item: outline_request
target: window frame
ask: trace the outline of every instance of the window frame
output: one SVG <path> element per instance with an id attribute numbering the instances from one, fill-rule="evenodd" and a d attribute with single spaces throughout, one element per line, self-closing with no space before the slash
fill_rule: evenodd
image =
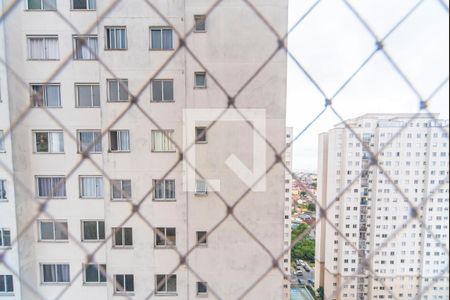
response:
<path id="1" fill-rule="evenodd" d="M 64 131 L 62 130 L 34 130 L 32 131 L 33 137 L 33 153 L 36 154 L 65 154 L 64 135 Z M 54 147 L 52 146 L 53 139 L 51 138 L 52 134 L 62 134 L 62 148 L 63 148 L 61 152 L 54 152 L 50 150 Z M 38 151 L 37 142 L 37 134 L 47 134 L 47 140 L 48 146 L 47 144 L 48 151 L 46 152 L 42 151 Z"/>
<path id="2" fill-rule="evenodd" d="M 150 26 L 149 29 L 149 38 L 150 36 L 149 43 L 149 50 L 152 51 L 172 51 L 175 49 L 174 46 L 174 30 L 172 27 L 166 26 Z M 154 48 L 153 45 L 152 36 L 152 32 L 158 30 L 160 31 L 160 38 L 161 48 Z M 170 30 L 171 32 L 171 48 L 164 48 L 164 44 L 163 31 L 166 30 Z"/>
<path id="3" fill-rule="evenodd" d="M 159 78 L 157 79 L 153 79 L 150 85 L 151 93 L 151 102 L 154 103 L 174 103 L 175 101 L 175 88 L 174 79 L 164 78 Z M 154 86 L 153 86 L 155 82 L 161 82 L 161 90 L 162 96 L 161 94 L 162 100 L 155 100 L 154 93 Z M 164 83 L 166 82 L 171 82 L 172 84 L 172 99 L 168 100 L 165 100 L 165 95 L 166 95 L 164 87 Z"/>
<path id="4" fill-rule="evenodd" d="M 199 72 L 194 72 L 194 88 L 197 89 L 207 89 L 208 86 L 207 81 L 207 72 L 203 71 L 197 71 Z M 204 76 L 204 85 L 198 85 L 197 82 L 197 76 L 199 76 L 202 75 Z"/>
<path id="5" fill-rule="evenodd" d="M 0 228 L 0 249 L 10 249 L 12 248 L 11 241 L 11 229 L 7 228 Z M 10 241 L 9 242 L 8 244 L 5 243 L 5 236 L 5 232 L 8 232 L 9 236 L 9 239 L 7 240 L 6 241 Z"/>
<path id="6" fill-rule="evenodd" d="M 89 130 L 83 130 L 85 129 L 81 130 L 77 130 L 77 154 L 81 154 L 85 153 L 82 149 L 81 134 L 83 134 L 92 133 L 92 137 L 93 143 L 90 144 L 91 148 L 89 152 L 86 153 L 92 154 L 101 154 L 103 151 L 103 141 L 102 143 L 103 138 L 101 130 L 97 130 L 93 129 Z M 98 152 L 96 149 L 97 143 L 99 143 L 101 149 Z M 100 134 L 100 138 L 96 141 L 95 134 Z"/>
<path id="7" fill-rule="evenodd" d="M 208 294 L 209 289 L 208 291 L 208 286 L 207 282 L 197 282 L 196 285 L 196 295 L 199 296 L 208 296 L 209 292 Z M 204 292 L 199 292 L 200 285 L 203 285 L 206 291 Z"/>
<path id="8" fill-rule="evenodd" d="M 134 239 L 133 228 L 131 227 L 113 227 L 112 230 L 112 247 L 115 248 L 133 248 L 134 246 Z M 126 229 L 130 229 L 131 235 L 131 245 L 126 245 L 125 242 L 126 238 L 125 237 L 126 233 Z M 122 244 L 120 245 L 117 244 L 116 238 L 116 234 L 117 230 L 119 230 L 123 233 L 121 233 Z"/>
<path id="9" fill-rule="evenodd" d="M 134 274 L 115 274 L 113 275 L 114 283 L 114 294 L 117 295 L 132 295 L 135 293 L 135 289 Z M 126 276 L 130 276 L 132 277 L 133 285 L 133 290 L 127 291 L 126 284 Z M 123 282 L 125 283 L 124 286 L 122 286 L 123 291 L 118 290 L 117 285 L 118 284 L 117 277 L 119 276 L 123 276 Z"/>
<path id="10" fill-rule="evenodd" d="M 111 200 L 114 201 L 128 201 L 132 200 L 132 180 L 130 179 L 111 179 L 110 183 L 111 189 Z M 121 197 L 119 198 L 114 198 L 114 187 L 117 186 L 113 183 L 115 182 L 119 182 L 120 184 L 120 189 Z M 124 181 L 129 181 L 130 183 L 130 192 L 128 196 L 128 198 L 125 191 L 124 193 L 123 185 Z"/>
<path id="11" fill-rule="evenodd" d="M 0 153 L 6 153 L 6 145 L 5 141 L 6 141 L 5 135 L 3 130 L 0 130 Z"/>
<path id="12" fill-rule="evenodd" d="M 76 83 L 74 84 L 75 90 L 75 107 L 78 108 L 100 108 L 101 106 L 100 88 L 100 84 L 98 83 Z M 79 87 L 90 87 L 91 93 L 91 106 L 81 106 L 80 103 L 79 91 Z M 98 87 L 99 100 L 98 98 L 99 105 L 97 106 L 94 105 L 94 87 Z"/>
<path id="13" fill-rule="evenodd" d="M 61 84 L 59 83 L 30 83 L 30 97 L 31 107 L 36 108 L 44 108 L 42 107 L 49 108 L 62 108 L 61 93 Z M 53 86 L 58 87 L 58 105 L 56 106 L 49 106 L 48 104 L 47 87 L 49 86 Z M 36 105 L 34 101 L 34 92 L 33 87 L 35 86 L 39 86 L 43 88 L 43 93 L 42 106 Z"/>
<path id="14" fill-rule="evenodd" d="M 117 129 L 113 129 L 108 131 L 109 139 L 109 152 L 114 153 L 127 153 L 131 152 L 131 146 L 130 131 L 128 130 Z M 128 136 L 128 149 L 124 150 L 123 149 L 119 149 L 120 148 L 122 148 L 118 146 L 121 145 L 121 137 L 119 137 L 119 133 L 117 136 L 118 140 L 116 141 L 118 148 L 117 146 L 118 149 L 116 150 L 112 150 L 111 143 L 112 139 L 111 138 L 111 133 L 113 132 L 121 133 L 123 132 L 127 132 Z"/>
<path id="15" fill-rule="evenodd" d="M 14 276 L 9 274 L 0 274 L 0 280 L 4 280 L 4 284 L 5 290 L 3 291 L 0 290 L 0 296 L 13 296 L 14 294 Z M 8 283 L 9 282 L 11 283 L 11 287 L 9 287 L 12 290 L 8 291 Z M 8 281 L 8 277 L 9 279 L 10 277 L 10 281 Z"/>
<path id="16" fill-rule="evenodd" d="M 35 176 L 36 188 L 36 192 L 37 198 L 45 199 L 49 198 L 54 199 L 67 199 L 66 179 L 66 177 L 65 176 L 53 175 L 37 175 Z M 52 195 L 50 196 L 40 196 L 39 183 L 39 179 L 52 179 L 51 184 L 52 185 L 51 189 Z M 54 178 L 62 179 L 64 183 L 63 187 L 64 189 L 64 196 L 55 196 L 55 188 L 53 185 L 53 179 L 56 179 Z"/>
<path id="17" fill-rule="evenodd" d="M 130 102 L 130 96 L 131 96 L 129 88 L 129 80 L 127 79 L 121 78 L 115 79 L 117 78 L 113 78 L 111 79 L 107 79 L 107 85 L 106 83 L 107 91 L 107 102 L 110 103 L 125 103 Z M 117 99 L 119 100 L 111 100 L 110 87 L 110 83 L 115 82 L 113 81 L 117 81 Z M 128 99 L 124 100 L 120 99 L 120 89 L 122 86 L 126 86 L 127 98 Z M 126 82 L 126 85 L 122 83 L 122 85 L 121 82 Z"/>
<path id="18" fill-rule="evenodd" d="M 41 285 L 70 285 L 71 283 L 70 264 L 68 263 L 40 263 L 40 268 L 39 266 L 40 272 L 40 281 Z M 58 272 L 57 270 L 58 266 L 66 266 L 68 267 L 69 281 L 58 281 L 58 280 L 54 282 L 45 282 L 44 279 L 44 266 L 54 266 L 56 269 L 55 274 L 56 272 L 56 277 L 58 277 Z"/>
<path id="19" fill-rule="evenodd" d="M 195 195 L 200 196 L 207 196 L 208 194 L 208 185 L 206 180 L 198 179 L 196 181 Z M 204 190 L 199 190 L 199 183 L 202 183 L 204 186 Z"/>
<path id="20" fill-rule="evenodd" d="M 157 248 L 175 248 L 177 244 L 176 242 L 177 240 L 176 227 L 156 227 L 154 233 L 154 247 Z M 174 230 L 174 241 L 172 242 L 168 237 L 168 230 Z M 162 237 L 157 233 L 159 231 L 164 237 L 165 238 Z M 165 244 L 159 244 L 158 241 L 161 241 Z"/>
<path id="21" fill-rule="evenodd" d="M 174 139 L 175 130 L 171 129 L 164 129 L 162 130 L 152 130 L 151 132 L 151 136 L 152 152 L 157 153 L 172 153 L 176 152 L 176 148 L 175 144 Z M 156 150 L 156 145 L 155 140 L 156 142 L 156 138 L 155 134 L 157 133 L 162 133 L 165 139 L 168 139 L 170 146 L 168 150 Z"/>
<path id="22" fill-rule="evenodd" d="M 128 50 L 128 44 L 127 40 L 128 40 L 127 26 L 123 26 L 117 25 L 119 26 L 113 25 L 109 26 L 105 26 L 104 29 L 104 50 L 107 51 L 124 51 Z M 108 45 L 109 40 L 110 36 L 109 34 L 109 30 L 124 30 L 124 34 L 125 46 L 124 48 L 109 48 Z"/>
<path id="23" fill-rule="evenodd" d="M 69 1 L 71 2 L 71 6 L 70 10 L 75 11 L 96 11 L 97 9 L 97 5 L 96 0 L 94 0 L 95 6 L 95 8 L 88 8 L 90 0 L 85 0 L 86 4 L 86 8 L 85 9 L 75 8 L 74 7 L 74 3 L 73 5 L 74 0 Z"/>
<path id="24" fill-rule="evenodd" d="M 194 15 L 194 32 L 197 33 L 206 33 L 207 31 L 206 22 L 207 16 L 205 15 Z M 204 29 L 198 29 L 197 24 L 198 26 L 198 21 L 203 21 L 204 27 Z"/>
<path id="25" fill-rule="evenodd" d="M 208 142 L 207 135 L 208 137 L 208 126 L 195 126 L 195 143 L 198 144 L 207 144 Z M 204 131 L 204 135 L 201 140 L 200 138 L 199 140 L 200 135 L 198 134 L 198 130 L 202 130 Z"/>
<path id="26" fill-rule="evenodd" d="M 158 295 L 177 295 L 178 288 L 177 275 L 175 274 L 156 274 L 155 277 L 155 294 Z M 168 291 L 167 286 L 168 286 L 168 282 L 171 276 L 175 278 L 175 291 Z M 158 286 L 160 281 L 159 282 L 158 277 L 164 276 L 164 285 L 161 285 L 165 287 L 165 291 L 159 291 L 159 290 Z"/>
<path id="27" fill-rule="evenodd" d="M 106 264 L 94 263 L 89 263 L 87 264 L 83 264 L 83 284 L 86 285 L 92 286 L 99 285 L 106 285 L 108 281 L 107 274 L 107 266 Z M 86 272 L 88 266 L 96 266 L 97 271 L 98 281 L 87 281 L 87 276 Z M 105 279 L 105 281 L 102 281 L 102 275 Z"/>
<path id="28" fill-rule="evenodd" d="M 52 243 L 65 243 L 69 242 L 69 236 L 68 221 L 66 220 L 46 220 L 42 219 L 37 221 L 38 225 L 38 240 L 39 242 Z M 43 223 L 51 223 L 53 232 L 52 231 L 53 237 L 52 239 L 45 239 L 42 237 L 42 233 L 43 233 L 41 225 Z M 57 223 L 61 223 L 66 224 L 67 232 L 63 233 L 67 236 L 66 239 L 57 239 L 56 236 L 56 231 L 59 226 L 58 227 Z M 59 230 L 61 231 L 61 229 L 58 229 Z"/>
<path id="29" fill-rule="evenodd" d="M 44 0 L 40 0 L 41 4 L 41 8 L 39 9 L 37 9 L 29 8 L 29 0 L 27 0 L 26 3 L 26 11 L 56 11 L 57 9 L 57 0 L 55 0 L 55 6 L 50 8 L 51 9 L 44 9 Z"/>
<path id="30" fill-rule="evenodd" d="M 84 219 L 80 221 L 81 223 L 81 241 L 83 242 L 92 243 L 104 241 L 106 238 L 106 227 L 105 220 L 96 220 Z M 87 239 L 85 236 L 85 223 L 88 222 L 95 222 L 96 224 L 96 234 L 97 238 L 95 239 Z M 103 223 L 103 230 L 104 230 L 103 234 L 103 238 L 101 238 L 100 229 L 101 228 L 100 223 Z"/>
<path id="31" fill-rule="evenodd" d="M 103 176 L 99 175 L 80 175 L 79 178 L 79 198 L 82 199 L 103 199 L 104 197 L 104 187 Z M 101 180 L 99 182 L 101 182 L 101 195 L 97 195 L 97 190 L 95 196 L 83 196 L 83 188 L 82 179 L 86 179 L 87 178 L 94 178 L 96 179 L 96 187 L 98 184 L 98 182 L 97 180 Z"/>
<path id="32" fill-rule="evenodd" d="M 59 36 L 54 34 L 50 34 L 48 35 L 26 35 L 27 47 L 27 61 L 59 61 L 60 59 L 60 51 Z M 43 51 L 44 55 L 44 58 L 32 58 L 31 55 L 31 48 L 30 40 L 33 39 L 42 39 L 43 41 L 44 47 Z M 49 58 L 49 55 L 46 46 L 45 41 L 48 40 L 52 40 L 50 39 L 58 41 L 57 42 L 57 57 L 55 58 Z M 36 10 L 39 11 L 43 11 L 41 10 Z"/>
<path id="33" fill-rule="evenodd" d="M 208 245 L 208 232 L 206 231 L 196 231 L 196 238 L 197 246 L 202 247 L 207 247 Z M 204 236 L 200 236 L 200 234 L 204 234 Z"/>
<path id="34" fill-rule="evenodd" d="M 174 179 L 170 179 L 156 180 L 157 179 L 153 180 L 154 188 L 153 197 L 153 201 L 158 202 L 175 202 L 177 197 L 176 190 L 177 192 L 176 185 L 176 180 Z M 166 182 L 167 182 L 169 181 L 173 182 L 174 190 L 174 198 L 168 198 L 166 194 Z M 164 184 L 164 189 L 163 187 L 164 194 L 164 198 L 156 198 L 156 195 L 157 185 L 161 183 L 162 181 Z"/>
<path id="35" fill-rule="evenodd" d="M 73 51 L 73 60 L 78 61 L 94 61 L 98 60 L 99 53 L 98 40 L 98 35 L 72 35 Z M 82 58 L 78 57 L 77 52 L 78 54 L 77 44 L 77 40 L 83 39 L 84 38 L 87 42 L 86 46 L 90 49 L 89 54 L 90 58 Z M 89 44 L 90 39 L 96 39 L 97 41 L 97 45 L 96 49 L 92 49 Z M 71 0 L 72 4 L 73 0 Z M 88 1 L 90 0 L 85 0 Z"/>

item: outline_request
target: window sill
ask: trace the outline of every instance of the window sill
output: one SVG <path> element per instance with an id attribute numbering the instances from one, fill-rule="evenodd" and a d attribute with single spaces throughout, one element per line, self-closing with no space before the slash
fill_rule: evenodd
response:
<path id="1" fill-rule="evenodd" d="M 123 202 L 121 203 L 126 202 L 132 202 L 132 199 L 111 199 L 111 202 L 118 202 L 120 203 Z"/>
<path id="2" fill-rule="evenodd" d="M 37 151 L 33 152 L 33 154 L 38 155 L 64 155 L 67 153 L 63 152 L 35 152 Z"/>
<path id="3" fill-rule="evenodd" d="M 166 246 L 156 246 L 155 244 L 154 249 L 157 250 L 165 250 L 176 249 L 176 245 Z"/>
<path id="4" fill-rule="evenodd" d="M 133 292 L 114 292 L 114 296 L 133 296 L 136 294 Z"/>
<path id="5" fill-rule="evenodd" d="M 131 153 L 131 151 L 130 150 L 124 151 L 118 151 L 108 150 L 108 153 L 115 153 L 113 154 L 117 153 L 119 154 L 122 153 Z"/>
<path id="6" fill-rule="evenodd" d="M 28 58 L 27 61 L 53 61 L 57 62 L 55 61 L 60 61 L 60 58 L 54 59 L 38 59 Z"/>
<path id="7" fill-rule="evenodd" d="M 174 199 L 153 199 L 153 202 L 175 202 L 178 200 Z"/>
<path id="8" fill-rule="evenodd" d="M 83 286 L 92 287 L 106 287 L 107 285 L 107 283 L 105 282 L 83 282 Z"/>
<path id="9" fill-rule="evenodd" d="M 53 200 L 66 200 L 69 198 L 65 197 L 60 197 L 44 196 L 38 196 L 37 198 L 40 200 L 44 201 Z"/>
<path id="10" fill-rule="evenodd" d="M 162 297 L 167 296 L 178 296 L 178 293 L 155 293 L 155 296 L 164 296 Z"/>
<path id="11" fill-rule="evenodd" d="M 207 86 L 195 86 L 194 89 L 203 90 L 207 89 Z"/>
<path id="12" fill-rule="evenodd" d="M 161 151 L 153 150 L 150 152 L 155 153 L 175 153 L 178 151 L 174 150 L 166 151 Z"/>
<path id="13" fill-rule="evenodd" d="M 39 243 L 48 244 L 68 244 L 69 242 L 69 240 L 38 240 Z"/>
<path id="14" fill-rule="evenodd" d="M 208 193 L 203 193 L 195 192 L 194 195 L 198 197 L 207 197 L 208 195 Z"/>
<path id="15" fill-rule="evenodd" d="M 134 246 L 114 246 L 113 244 L 112 249 L 123 250 L 129 250 L 134 249 Z"/>
<path id="16" fill-rule="evenodd" d="M 58 10 L 56 9 L 24 9 L 25 12 L 55 12 Z"/>
<path id="17" fill-rule="evenodd" d="M 149 51 L 153 51 L 168 52 L 176 50 L 174 48 L 166 49 L 156 49 L 150 48 Z"/>
<path id="18" fill-rule="evenodd" d="M 71 282 L 48 282 L 50 283 L 45 282 L 41 282 L 40 284 L 46 286 L 67 286 L 71 285 Z"/>
<path id="19" fill-rule="evenodd" d="M 64 107 L 60 106 L 32 106 L 32 108 L 39 109 L 61 109 Z"/>
<path id="20" fill-rule="evenodd" d="M 77 9 L 71 8 L 70 11 L 77 12 L 86 12 L 86 11 L 90 12 L 94 12 L 97 10 L 95 9 Z"/>
<path id="21" fill-rule="evenodd" d="M 195 295 L 199 298 L 207 298 L 210 296 L 206 293 L 203 294 L 203 293 Z"/>
<path id="22" fill-rule="evenodd" d="M 12 246 L 0 246 L 0 249 L 3 250 L 11 250 L 12 248 Z"/>
<path id="23" fill-rule="evenodd" d="M 112 49 L 104 48 L 104 51 L 126 51 L 129 49 L 127 48 L 119 48 L 115 49 L 117 48 Z"/>
<path id="24" fill-rule="evenodd" d="M 104 200 L 104 197 L 96 197 L 98 198 L 94 197 L 79 197 L 80 200 Z"/>
<path id="25" fill-rule="evenodd" d="M 98 59 L 94 59 L 96 58 L 92 59 L 85 59 L 77 58 L 73 58 L 73 61 L 98 61 Z"/>
<path id="26" fill-rule="evenodd" d="M 95 154 L 95 155 L 102 154 L 102 152 L 90 152 L 86 154 L 92 155 Z M 85 154 L 83 152 L 79 152 L 78 150 L 77 154 L 81 155 Z"/>
<path id="27" fill-rule="evenodd" d="M 162 103 L 174 103 L 177 101 L 173 100 L 169 100 L 161 101 L 156 100 L 156 101 L 154 100 L 149 101 L 152 103 L 159 103 L 157 104 Z"/>
<path id="28" fill-rule="evenodd" d="M 97 243 L 101 243 L 105 241 L 105 239 L 93 240 L 86 240 L 82 239 L 81 242 L 84 243 L 93 244 Z"/>
<path id="29" fill-rule="evenodd" d="M 194 143 L 199 144 L 208 144 L 208 142 L 206 141 L 202 142 L 204 141 L 197 141 Z"/>
<path id="30" fill-rule="evenodd" d="M 121 100 L 115 101 L 107 100 L 106 103 L 122 103 L 122 104 L 126 103 L 130 103 L 130 100 L 128 99 L 126 100 Z"/>
<path id="31" fill-rule="evenodd" d="M 101 106 L 75 106 L 76 109 L 88 109 L 97 108 L 101 108 Z"/>
<path id="32" fill-rule="evenodd" d="M 16 295 L 13 293 L 0 293 L 0 297 L 11 297 Z"/>

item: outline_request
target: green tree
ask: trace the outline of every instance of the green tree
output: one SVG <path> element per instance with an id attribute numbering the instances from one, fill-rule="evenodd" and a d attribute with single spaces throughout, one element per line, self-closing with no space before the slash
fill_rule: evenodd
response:
<path id="1" fill-rule="evenodd" d="M 324 289 L 323 287 L 319 287 L 317 291 L 318 291 L 319 297 L 320 300 L 324 300 Z"/>
<path id="2" fill-rule="evenodd" d="M 311 211 L 315 212 L 316 210 L 316 204 L 314 203 L 310 203 L 307 205 L 307 209 L 310 211 Z"/>

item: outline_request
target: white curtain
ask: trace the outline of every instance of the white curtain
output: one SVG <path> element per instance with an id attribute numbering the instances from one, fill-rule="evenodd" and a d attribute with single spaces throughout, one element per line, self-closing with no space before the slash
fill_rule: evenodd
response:
<path id="1" fill-rule="evenodd" d="M 60 153 L 64 152 L 64 146 L 63 133 L 61 132 L 51 132 L 51 152 L 54 153 Z"/>
<path id="2" fill-rule="evenodd" d="M 39 197 L 48 197 L 52 195 L 52 179 L 50 178 L 38 178 L 38 191 Z"/>
<path id="3" fill-rule="evenodd" d="M 46 59 L 59 59 L 59 55 L 58 38 L 45 38 L 45 41 Z"/>
<path id="4" fill-rule="evenodd" d="M 50 265 L 44 264 L 46 265 L 42 265 L 43 281 L 43 282 L 47 283 L 50 283 L 57 282 L 56 265 Z"/>
<path id="5" fill-rule="evenodd" d="M 49 85 L 45 87 L 45 105 L 48 107 L 59 107 L 60 105 L 60 87 L 57 85 Z"/>
<path id="6" fill-rule="evenodd" d="M 29 38 L 28 41 L 29 59 L 45 59 L 45 52 L 44 39 L 42 38 Z"/>
<path id="7" fill-rule="evenodd" d="M 86 198 L 91 198 L 89 197 L 96 198 L 101 197 L 103 193 L 102 178 L 98 177 L 82 177 L 81 180 L 81 197 Z"/>
<path id="8" fill-rule="evenodd" d="M 57 267 L 58 282 L 70 282 L 70 269 L 69 265 L 65 264 L 59 264 L 61 265 L 56 265 Z"/>
<path id="9" fill-rule="evenodd" d="M 130 142 L 129 139 L 129 135 L 128 131 L 120 131 L 118 132 L 119 134 L 120 150 L 123 151 L 127 151 L 129 150 L 129 146 Z"/>
<path id="10" fill-rule="evenodd" d="M 153 131 L 153 150 L 158 152 L 173 151 L 174 151 L 174 146 L 171 140 L 173 139 L 173 131 Z"/>

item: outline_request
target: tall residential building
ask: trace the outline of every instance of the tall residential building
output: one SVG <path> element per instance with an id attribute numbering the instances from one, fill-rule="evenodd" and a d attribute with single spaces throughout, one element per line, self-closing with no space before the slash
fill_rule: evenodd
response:
<path id="1" fill-rule="evenodd" d="M 435 120 L 439 115 L 420 114 L 415 119 L 413 114 L 368 114 L 346 122 L 351 130 L 340 124 L 328 132 L 320 135 L 319 156 L 318 200 L 323 208 L 327 208 L 326 218 L 319 222 L 317 230 L 316 269 L 316 288 L 324 287 L 325 299 L 418 299 L 449 299 L 448 253 L 449 199 L 448 170 L 449 166 L 448 129 L 448 120 Z M 364 266 L 370 266 L 370 272 Z"/>
<path id="2" fill-rule="evenodd" d="M 277 158 L 270 147 L 264 143 L 266 155 L 261 161 L 254 161 L 254 144 L 259 135 L 243 120 L 215 120 L 215 116 L 232 102 L 242 110 L 257 109 L 266 113 L 263 119 L 266 138 L 278 152 L 286 146 L 285 112 L 287 58 L 284 51 L 279 51 L 264 68 L 259 69 L 278 46 L 277 38 L 245 1 L 223 1 L 215 7 L 211 1 L 185 0 L 138 0 L 116 1 L 74 0 L 23 0 L 17 6 L 5 0 L 0 27 L 0 242 L 0 276 L 0 296 L 9 295 L 8 299 L 145 299 L 151 295 L 168 299 L 193 299 L 204 296 L 214 299 L 236 299 L 243 294 L 248 299 L 281 299 L 285 293 L 283 273 L 273 267 L 272 257 L 278 257 L 285 248 L 285 170 L 279 163 L 266 174 L 264 188 L 247 191 L 252 182 L 230 166 L 230 161 L 255 173 L 255 181 Z M 287 0 L 267 0 L 252 4 L 281 36 L 287 31 Z M 195 151 L 197 178 L 186 178 L 186 164 L 180 163 L 180 150 L 186 137 L 196 135 Z M 182 118 L 200 108 L 203 116 L 188 128 Z M 211 188 L 204 179 L 220 179 L 220 192 Z M 193 181 L 195 190 L 184 189 Z M 190 35 L 182 41 L 177 34 Z M 94 260 L 87 260 L 90 253 L 95 253 Z"/>
<path id="3" fill-rule="evenodd" d="M 292 173 L 287 170 L 285 172 L 285 199 L 284 197 L 285 204 L 284 237 L 284 249 L 291 249 L 291 228 L 292 224 L 291 220 L 292 202 L 292 179 L 293 181 Z M 290 299 L 291 265 L 291 251 L 287 251 L 284 256 L 283 265 L 283 270 L 285 274 L 285 286 L 284 284 L 285 292 L 284 299 Z M 284 160 L 285 158 L 285 164 L 288 169 L 292 171 L 293 151 L 293 127 L 286 127 L 286 150 Z"/>

